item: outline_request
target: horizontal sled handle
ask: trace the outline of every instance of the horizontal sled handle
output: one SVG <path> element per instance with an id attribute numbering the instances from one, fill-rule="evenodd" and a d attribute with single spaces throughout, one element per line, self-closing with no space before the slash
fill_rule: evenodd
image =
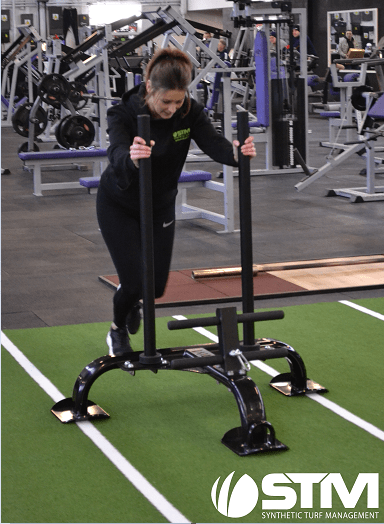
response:
<path id="1" fill-rule="evenodd" d="M 204 318 L 194 319 L 179 320 L 169 321 L 167 325 L 169 330 L 186 329 L 186 328 L 203 327 L 219 325 L 220 321 L 217 317 L 202 317 Z M 273 311 L 250 313 L 246 313 L 237 315 L 237 319 L 238 323 L 241 323 L 253 321 L 255 322 L 259 321 L 278 320 L 284 318 L 284 312 L 280 310 L 275 310 L 277 311 Z"/>

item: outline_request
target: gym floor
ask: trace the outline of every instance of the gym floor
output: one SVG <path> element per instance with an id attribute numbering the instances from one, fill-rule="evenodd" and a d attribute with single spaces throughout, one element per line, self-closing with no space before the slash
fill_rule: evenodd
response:
<path id="1" fill-rule="evenodd" d="M 12 128 L 1 128 L 2 168 L 10 170 L 10 174 L 2 176 L 2 318 L 2 329 L 28 328 L 110 321 L 112 311 L 112 290 L 98 280 L 101 275 L 113 275 L 115 271 L 97 225 L 95 210 L 95 195 L 90 195 L 84 189 L 46 192 L 42 198 L 33 195 L 32 174 L 24 170 L 17 154 L 18 146 L 26 140 L 14 132 Z M 365 159 L 356 154 L 301 192 L 297 192 L 294 187 L 303 177 L 303 173 L 253 176 L 251 180 L 253 236 L 253 260 L 255 264 L 381 254 L 384 238 L 384 202 L 350 204 L 348 199 L 337 197 L 325 198 L 325 188 L 365 186 L 366 178 L 358 173 L 365 167 Z M 218 234 L 223 228 L 217 224 L 200 219 L 177 222 L 172 270 L 222 267 L 240 264 L 240 236 L 238 232 Z M 256 300 L 255 307 L 282 307 L 287 305 L 383 296 L 383 287 L 369 290 L 358 290 L 291 297 Z M 329 149 L 320 146 L 320 142 L 328 140 L 328 121 L 316 115 L 309 115 L 309 166 L 318 168 L 325 164 Z M 188 203 L 223 213 L 222 198 L 217 194 L 201 188 L 188 192 Z M 216 306 L 210 304 L 179 308 L 179 314 L 212 312 Z M 214 163 L 206 163 L 187 167 L 210 171 L 215 179 L 222 166 Z M 252 161 L 252 169 L 264 169 L 264 146 L 258 145 L 258 157 Z M 174 308 L 156 308 L 157 317 L 175 314 Z M 236 228 L 238 226 L 238 207 L 237 184 L 235 179 Z M 74 170 L 64 175 L 75 179 L 83 173 Z M 42 144 L 40 149 L 51 148 L 53 144 Z M 62 176 L 56 172 L 52 176 Z"/>

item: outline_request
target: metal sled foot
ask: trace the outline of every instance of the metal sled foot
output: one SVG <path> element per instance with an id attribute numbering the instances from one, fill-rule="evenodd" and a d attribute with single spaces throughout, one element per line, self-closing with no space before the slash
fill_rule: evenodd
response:
<path id="1" fill-rule="evenodd" d="M 324 393 L 328 391 L 326 388 L 315 382 L 309 379 L 306 379 L 306 387 L 296 387 L 292 382 L 292 377 L 290 373 L 285 373 L 277 376 L 273 378 L 270 382 L 270 386 L 286 396 L 293 396 L 302 395 L 315 392 L 318 393 Z"/>
<path id="2" fill-rule="evenodd" d="M 246 431 L 241 427 L 234 428 L 228 431 L 222 438 L 221 442 L 237 455 L 242 456 L 259 453 L 273 451 L 283 451 L 288 449 L 288 447 L 276 439 L 274 430 L 271 424 L 265 421 L 260 423 L 254 423 Z"/>
<path id="3" fill-rule="evenodd" d="M 62 423 L 66 423 L 97 419 L 104 418 L 109 418 L 109 414 L 107 413 L 100 407 L 94 403 L 88 400 L 87 403 L 87 413 L 83 414 L 76 412 L 75 407 L 75 402 L 70 398 L 66 398 L 59 402 L 54 405 L 51 411 Z"/>

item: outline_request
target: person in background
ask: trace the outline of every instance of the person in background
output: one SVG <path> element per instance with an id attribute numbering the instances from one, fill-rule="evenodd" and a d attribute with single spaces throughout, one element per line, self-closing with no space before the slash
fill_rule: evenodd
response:
<path id="1" fill-rule="evenodd" d="M 209 47 L 211 39 L 212 39 L 212 34 L 210 32 L 206 32 L 203 34 L 203 38 L 202 40 L 205 45 Z"/>
<path id="2" fill-rule="evenodd" d="M 292 30 L 293 38 L 293 47 L 296 51 L 300 52 L 300 27 L 299 25 L 295 25 Z M 307 38 L 307 55 L 309 55 L 318 56 L 313 44 L 308 35 Z"/>
<path id="3" fill-rule="evenodd" d="M 224 39 L 220 39 L 218 43 L 217 51 L 217 55 L 219 56 L 221 60 L 228 60 L 228 54 L 226 46 L 227 46 L 226 42 Z"/>
<path id="4" fill-rule="evenodd" d="M 276 30 L 275 32 L 274 30 L 270 32 L 270 38 L 269 36 L 270 42 L 270 52 L 272 53 L 276 53 L 276 47 L 277 39 Z M 280 38 L 280 50 L 282 50 L 288 46 L 287 42 L 283 39 Z"/>
<path id="5" fill-rule="evenodd" d="M 209 60 L 208 54 L 204 52 L 205 47 L 209 47 L 212 40 L 212 35 L 210 32 L 206 31 L 203 34 L 202 42 L 202 46 L 197 48 L 197 52 L 199 56 L 199 60 L 201 64 L 201 67 L 204 68 L 208 62 Z"/>
<path id="6" fill-rule="evenodd" d="M 151 167 L 153 198 L 148 204 L 153 209 L 153 237 L 155 297 L 161 297 L 164 292 L 169 274 L 175 231 L 175 202 L 178 189 L 178 181 L 188 154 L 191 140 L 195 141 L 198 147 L 216 162 L 233 166 L 238 166 L 237 158 L 239 143 L 236 139 L 233 144 L 216 131 L 206 114 L 203 106 L 189 96 L 189 85 L 192 79 L 192 63 L 186 54 L 175 48 L 166 48 L 158 51 L 148 63 L 145 74 L 145 81 L 123 95 L 120 104 L 110 107 L 107 113 L 109 139 L 108 158 L 110 163 L 102 174 L 97 195 L 97 216 L 100 229 L 116 269 L 120 284 L 113 298 L 113 321 L 106 338 L 110 356 L 123 355 L 132 351 L 129 335 L 137 332 L 141 322 L 140 302 L 142 295 L 142 264 L 140 228 L 139 163 L 141 159 L 152 158 Z M 150 144 L 146 144 L 143 138 L 138 136 L 138 115 L 150 115 Z M 251 157 L 257 156 L 251 135 L 241 147 L 242 154 Z"/>
<path id="7" fill-rule="evenodd" d="M 345 34 L 345 37 L 340 38 L 338 47 L 338 51 L 340 55 L 341 58 L 343 59 L 347 58 L 348 53 L 350 48 L 356 48 L 355 39 L 354 41 L 353 35 L 351 30 L 347 30 Z"/>

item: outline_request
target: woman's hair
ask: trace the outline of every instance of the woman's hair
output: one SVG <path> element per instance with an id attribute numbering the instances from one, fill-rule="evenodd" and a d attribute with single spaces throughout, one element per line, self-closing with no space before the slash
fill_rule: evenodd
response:
<path id="1" fill-rule="evenodd" d="M 146 68 L 145 75 L 145 83 L 150 79 L 151 84 L 152 94 L 158 91 L 179 90 L 186 92 L 186 107 L 183 105 L 183 117 L 189 112 L 191 103 L 188 88 L 192 78 L 192 63 L 185 53 L 175 48 L 166 48 L 158 51 L 149 62 Z M 150 93 L 147 92 L 145 98 L 147 102 Z"/>

